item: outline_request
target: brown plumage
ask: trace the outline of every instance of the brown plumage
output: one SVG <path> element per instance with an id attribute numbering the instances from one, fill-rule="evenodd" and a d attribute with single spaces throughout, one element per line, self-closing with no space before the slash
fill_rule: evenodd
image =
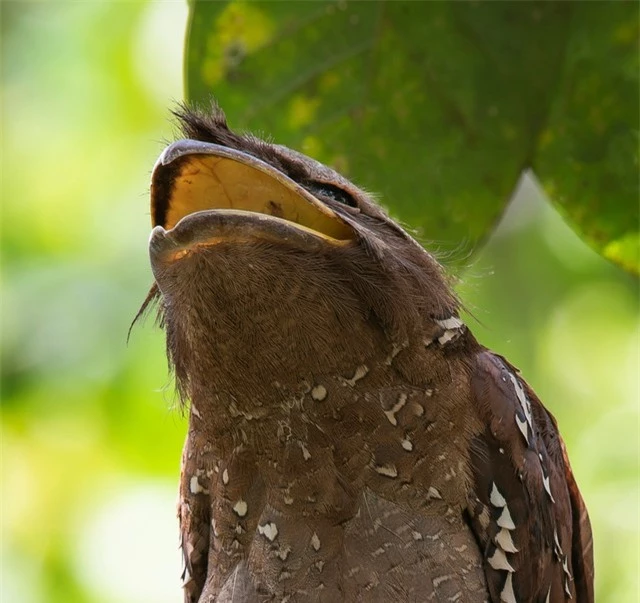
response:
<path id="1" fill-rule="evenodd" d="M 185 568 L 185 602 L 242 601 L 487 601 L 526 602 L 593 601 L 593 564 L 589 521 L 554 420 L 512 365 L 478 344 L 459 317 L 459 304 L 439 264 L 377 206 L 370 196 L 330 169 L 289 149 L 230 131 L 222 113 L 214 108 L 207 114 L 185 110 L 178 114 L 185 139 L 168 148 L 155 166 L 151 183 L 153 231 L 149 249 L 156 282 L 148 300 L 158 299 L 179 392 L 190 403 L 189 432 L 183 456 L 179 512 Z"/>

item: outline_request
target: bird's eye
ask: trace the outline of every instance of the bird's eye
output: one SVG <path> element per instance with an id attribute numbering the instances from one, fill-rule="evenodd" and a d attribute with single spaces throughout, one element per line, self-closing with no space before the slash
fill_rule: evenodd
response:
<path id="1" fill-rule="evenodd" d="M 357 204 L 353 197 L 349 193 L 334 185 L 326 183 L 313 182 L 308 187 L 311 193 L 326 197 L 343 204 L 351 207 L 356 208 Z"/>

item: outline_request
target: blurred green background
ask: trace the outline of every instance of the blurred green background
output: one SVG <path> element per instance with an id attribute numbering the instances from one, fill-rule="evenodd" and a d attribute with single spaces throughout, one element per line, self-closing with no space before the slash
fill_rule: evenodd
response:
<path id="1" fill-rule="evenodd" d="M 3 603 L 60 602 L 136 603 L 180 601 L 178 536 L 175 509 L 180 452 L 185 429 L 167 372 L 162 334 L 149 322 L 135 328 L 127 347 L 127 329 L 152 280 L 146 249 L 149 231 L 148 180 L 155 159 L 173 132 L 167 109 L 182 98 L 182 57 L 187 8 L 184 2 L 90 2 L 1 2 L 2 24 L 2 419 L 1 599 Z M 542 195 L 533 175 L 525 174 L 500 225 L 484 249 L 469 259 L 458 289 L 473 316 L 467 319 L 481 341 L 516 363 L 558 420 L 594 524 L 598 602 L 637 601 L 639 589 L 639 322 L 638 282 L 596 255 L 572 233 Z M 225 107 L 232 126 L 238 107 Z"/>

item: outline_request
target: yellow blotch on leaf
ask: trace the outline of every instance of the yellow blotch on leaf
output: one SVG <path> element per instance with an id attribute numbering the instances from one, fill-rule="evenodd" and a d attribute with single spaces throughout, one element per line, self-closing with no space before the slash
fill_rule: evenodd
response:
<path id="1" fill-rule="evenodd" d="M 555 137 L 553 131 L 547 127 L 542 133 L 540 139 L 539 145 L 540 149 L 545 149 L 554 141 Z"/>
<path id="2" fill-rule="evenodd" d="M 203 81 L 210 86 L 220 81 L 224 75 L 223 61 L 219 59 L 205 59 L 202 64 L 201 73 Z"/>
<path id="3" fill-rule="evenodd" d="M 294 128 L 300 128 L 308 125 L 315 119 L 318 107 L 320 103 L 320 99 L 313 99 L 300 95 L 296 95 L 291 101 L 288 114 L 289 127 Z"/>
<path id="4" fill-rule="evenodd" d="M 617 263 L 628 271 L 636 274 L 640 274 L 640 238 L 637 232 L 633 232 L 611 242 L 604 247 L 603 252 L 604 257 Z"/>
<path id="5" fill-rule="evenodd" d="M 302 142 L 301 149 L 303 153 L 312 157 L 317 158 L 321 157 L 323 150 L 321 142 L 317 137 L 313 136 L 306 136 Z"/>
<path id="6" fill-rule="evenodd" d="M 210 86 L 222 79 L 229 70 L 239 64 L 245 56 L 251 53 L 267 43 L 273 36 L 275 28 L 273 20 L 264 12 L 256 6 L 247 2 L 237 2 L 228 4 L 215 20 L 207 41 L 207 58 L 203 61 L 202 74 L 203 81 Z"/>
<path id="7" fill-rule="evenodd" d="M 341 79 L 339 75 L 334 71 L 328 71 L 322 75 L 319 79 L 318 84 L 318 88 L 321 93 L 325 93 L 333 89 L 340 83 Z"/>
<path id="8" fill-rule="evenodd" d="M 614 42 L 620 45 L 624 45 L 624 46 L 636 43 L 640 32 L 640 28 L 635 20 L 626 22 L 617 27 L 613 33 Z"/>

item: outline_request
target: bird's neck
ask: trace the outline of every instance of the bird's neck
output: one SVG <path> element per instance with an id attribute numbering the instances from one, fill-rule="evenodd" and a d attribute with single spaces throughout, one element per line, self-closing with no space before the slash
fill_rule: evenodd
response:
<path id="1" fill-rule="evenodd" d="M 263 366 L 229 374 L 221 368 L 216 378 L 206 383 L 192 383 L 193 391 L 190 408 L 190 429 L 199 434 L 222 457 L 239 448 L 260 453 L 273 449 L 274 454 L 293 439 L 300 438 L 327 413 L 336 413 L 349 401 L 358 399 L 363 389 L 372 386 L 370 372 L 375 369 L 377 374 L 388 372 L 389 366 L 385 364 L 386 356 L 370 352 L 336 365 L 310 359 L 295 371 L 293 362 L 280 367 L 270 367 L 266 373 Z M 314 445 L 310 443 L 300 447 L 304 457 Z M 389 380 L 389 375 L 380 378 Z"/>

